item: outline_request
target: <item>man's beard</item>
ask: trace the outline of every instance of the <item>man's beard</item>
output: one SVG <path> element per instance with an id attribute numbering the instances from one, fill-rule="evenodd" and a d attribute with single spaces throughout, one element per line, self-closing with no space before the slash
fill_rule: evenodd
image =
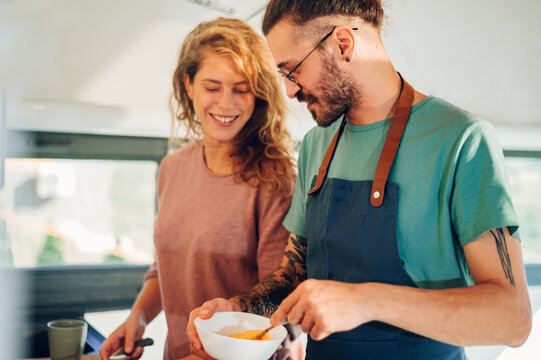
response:
<path id="1" fill-rule="evenodd" d="M 302 90 L 297 93 L 296 97 L 299 102 L 317 103 L 319 106 L 319 115 L 314 109 L 310 110 L 312 116 L 319 126 L 324 127 L 328 127 L 343 114 L 361 101 L 361 91 L 350 76 L 339 70 L 334 62 L 329 56 L 323 55 L 323 70 L 320 76 L 320 86 L 316 87 L 315 92 L 319 95 L 317 97 L 311 94 L 304 94 Z"/>

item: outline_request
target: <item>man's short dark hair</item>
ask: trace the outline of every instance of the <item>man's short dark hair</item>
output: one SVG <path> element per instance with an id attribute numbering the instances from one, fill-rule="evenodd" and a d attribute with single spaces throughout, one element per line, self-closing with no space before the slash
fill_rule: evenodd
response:
<path id="1" fill-rule="evenodd" d="M 262 29 L 265 35 L 281 20 L 287 16 L 292 22 L 298 25 L 302 25 L 309 21 L 319 17 L 332 15 L 355 16 L 362 18 L 367 23 L 379 29 L 385 16 L 381 4 L 381 0 L 269 0 L 263 20 Z"/>

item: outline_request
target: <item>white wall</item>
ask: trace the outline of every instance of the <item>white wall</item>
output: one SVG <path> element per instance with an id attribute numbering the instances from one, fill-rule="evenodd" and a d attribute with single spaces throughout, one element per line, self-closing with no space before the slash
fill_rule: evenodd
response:
<path id="1" fill-rule="evenodd" d="M 499 128 L 502 142 L 506 148 L 521 149 L 541 149 L 541 73 L 538 66 L 541 55 L 541 1 L 535 0 L 394 0 L 386 10 L 388 18 L 383 31 L 383 41 L 396 67 L 420 91 L 441 97 L 490 121 Z"/>
<path id="2" fill-rule="evenodd" d="M 242 1 L 238 0 L 204 1 L 213 7 L 225 9 L 225 13 L 195 4 L 198 0 L 95 0 L 0 1 L 0 90 L 7 94 L 9 127 L 63 129 L 70 131 L 110 132 L 168 136 L 170 118 L 166 106 L 170 89 L 171 76 L 180 44 L 186 33 L 200 21 L 228 14 L 246 19 L 259 31 L 262 13 L 251 16 L 265 5 L 265 0 Z M 420 91 L 442 97 L 487 119 L 498 126 L 506 127 L 502 141 L 509 147 L 526 146 L 520 134 L 515 136 L 508 129 L 530 134 L 529 147 L 541 147 L 541 117 L 537 104 L 541 98 L 541 76 L 536 66 L 541 52 L 541 0 L 383 0 L 388 18 L 383 30 L 384 43 L 397 69 Z M 292 103 L 293 115 L 290 123 L 296 138 L 300 138 L 314 124 L 304 107 Z"/>
<path id="3" fill-rule="evenodd" d="M 541 72 L 538 65 L 541 55 L 541 0 L 383 0 L 386 17 L 382 31 L 382 38 L 387 51 L 397 70 L 419 91 L 443 98 L 462 108 L 485 118 L 497 127 L 503 146 L 510 149 L 541 149 Z M 293 104 L 294 116 L 305 121 L 299 121 L 303 132 L 306 127 L 306 120 L 310 120 L 305 108 Z"/>

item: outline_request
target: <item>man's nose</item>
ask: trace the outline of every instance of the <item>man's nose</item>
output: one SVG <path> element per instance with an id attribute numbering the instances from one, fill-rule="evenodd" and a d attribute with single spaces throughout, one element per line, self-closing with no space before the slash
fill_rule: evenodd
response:
<path id="1" fill-rule="evenodd" d="M 286 93 L 289 98 L 295 98 L 297 93 L 301 90 L 301 87 L 294 82 L 286 78 L 284 78 L 286 90 Z"/>

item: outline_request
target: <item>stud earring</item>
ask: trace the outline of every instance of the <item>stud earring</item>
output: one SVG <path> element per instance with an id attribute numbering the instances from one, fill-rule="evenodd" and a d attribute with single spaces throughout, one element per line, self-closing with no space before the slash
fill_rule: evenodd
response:
<path id="1" fill-rule="evenodd" d="M 346 62 L 350 62 L 351 61 L 349 57 L 346 57 L 345 60 Z"/>

